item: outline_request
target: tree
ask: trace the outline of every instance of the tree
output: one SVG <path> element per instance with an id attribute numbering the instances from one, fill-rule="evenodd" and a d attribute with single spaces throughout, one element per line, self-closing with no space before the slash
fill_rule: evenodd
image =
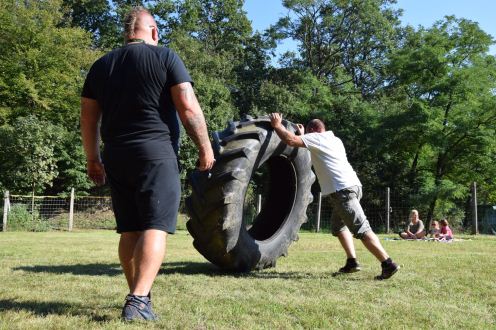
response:
<path id="1" fill-rule="evenodd" d="M 277 25 L 282 37 L 290 37 L 298 42 L 301 59 L 292 61 L 310 69 L 317 77 L 326 79 L 334 91 L 339 91 L 348 85 L 352 85 L 363 97 L 371 97 L 384 82 L 383 69 L 387 63 L 388 55 L 396 46 L 399 35 L 399 16 L 401 12 L 392 8 L 393 0 L 283 0 L 284 6 L 290 10 L 290 14 L 286 17 L 279 20 Z"/>
<path id="2" fill-rule="evenodd" d="M 35 116 L 17 117 L 12 126 L 5 125 L 0 128 L 0 146 L 1 186 L 18 193 L 41 193 L 46 188 L 52 185 L 52 181 L 58 175 L 54 151 L 59 139 L 58 128 L 48 122 L 37 119 Z"/>
<path id="3" fill-rule="evenodd" d="M 93 183 L 89 179 L 86 173 L 86 159 L 82 145 L 80 134 L 78 131 L 68 131 L 64 128 L 58 127 L 57 132 L 58 143 L 54 147 L 54 156 L 56 160 L 56 165 L 58 174 L 54 179 L 51 186 L 46 189 L 45 193 L 52 195 L 63 193 L 68 193 L 72 187 L 81 195 L 85 194 L 89 192 L 93 193 L 95 191 L 100 192 L 104 188 L 95 188 Z"/>
<path id="4" fill-rule="evenodd" d="M 236 68 L 241 65 L 243 42 L 250 36 L 251 30 L 250 24 L 242 8 L 242 1 L 236 0 L 189 0 L 175 2 L 178 16 L 170 22 L 170 34 L 164 37 L 169 42 L 168 46 L 176 51 L 184 61 L 194 81 L 194 86 L 200 103 L 208 124 L 210 131 L 224 129 L 228 120 L 234 119 L 237 113 L 233 100 L 232 92 L 236 89 Z M 192 142 L 183 135 L 180 155 L 186 170 L 194 169 L 197 156 L 196 149 Z"/>
<path id="5" fill-rule="evenodd" d="M 40 1 L 0 1 L 0 19 L 3 25 L 0 34 L 0 124 L 3 134 L 0 144 L 11 149 L 2 149 L 3 156 L 1 181 L 4 188 L 26 192 L 27 187 L 32 185 L 35 177 L 35 192 L 41 192 L 51 186 L 53 193 L 67 190 L 70 185 L 84 190 L 89 186 L 85 177 L 85 163 L 80 151 L 79 124 L 80 92 L 86 71 L 100 53 L 90 48 L 91 42 L 90 34 L 79 28 L 69 27 L 64 23 L 61 8 L 61 1 L 54 0 Z M 40 163 L 26 164 L 30 156 L 35 160 L 40 159 Z M 31 128 L 39 135 L 28 136 Z M 47 132 L 37 132 L 45 126 Z M 38 171 L 47 170 L 44 176 Z M 30 148 L 29 144 L 33 145 L 34 150 L 22 148 Z M 21 171 L 27 171 L 23 177 Z"/>
<path id="6" fill-rule="evenodd" d="M 408 106 L 402 111 L 391 116 L 396 124 L 395 131 L 400 134 L 387 145 L 393 150 L 402 152 L 411 161 L 408 173 L 410 185 L 420 187 L 419 191 L 428 203 L 427 217 L 429 221 L 434 217 L 461 212 L 456 206 L 465 201 L 471 181 L 490 181 L 488 174 L 494 173 L 496 112 L 494 92 L 495 88 L 496 62 L 495 58 L 487 53 L 493 39 L 479 28 L 478 24 L 465 19 L 447 17 L 429 29 L 410 30 L 403 48 L 393 55 L 391 62 L 392 78 L 390 82 L 390 88 L 398 99 L 403 98 Z M 394 145 L 402 136 L 408 141 Z"/>
<path id="7" fill-rule="evenodd" d="M 8 122 L 13 118 L 35 114 L 40 118 L 76 130 L 78 126 L 79 116 L 79 95 L 85 71 L 99 54 L 88 49 L 91 42 L 89 34 L 78 28 L 70 28 L 58 27 L 62 19 L 60 11 L 60 1 L 55 0 L 41 1 L 1 1 L 0 8 L 0 19 L 3 25 L 0 34 L 0 108 L 3 108 L 3 122 Z"/>
<path id="8" fill-rule="evenodd" d="M 243 51 L 242 60 L 234 69 L 236 80 L 232 92 L 235 104 L 238 109 L 240 114 L 258 114 L 261 107 L 260 101 L 263 86 L 268 82 L 271 70 L 270 63 L 270 55 L 276 47 L 275 39 L 268 33 L 261 34 L 257 32 L 251 37 L 245 40 L 245 46 Z"/>
<path id="9" fill-rule="evenodd" d="M 91 33 L 93 39 L 94 47 L 102 49 L 111 49 L 122 43 L 121 28 L 119 24 L 119 20 L 115 12 L 112 8 L 112 4 L 106 0 L 63 0 L 63 8 L 64 16 L 61 23 L 68 26 L 79 27 Z"/>

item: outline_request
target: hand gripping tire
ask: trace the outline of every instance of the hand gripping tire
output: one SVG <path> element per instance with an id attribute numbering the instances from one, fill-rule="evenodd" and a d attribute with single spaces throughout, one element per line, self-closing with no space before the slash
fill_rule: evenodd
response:
<path id="1" fill-rule="evenodd" d="M 225 130 L 213 133 L 216 162 L 210 173 L 196 170 L 190 174 L 189 181 L 192 187 L 192 194 L 185 200 L 190 217 L 186 227 L 194 239 L 193 245 L 205 258 L 222 269 L 245 272 L 255 269 L 261 269 L 275 266 L 277 259 L 282 255 L 286 256 L 289 245 L 298 238 L 297 234 L 302 224 L 307 221 L 306 210 L 312 199 L 311 186 L 316 179 L 311 169 L 310 156 L 308 149 L 290 147 L 283 143 L 272 128 L 268 116 L 257 118 L 247 117 L 238 122 L 230 122 Z M 267 167 L 269 180 L 263 183 L 267 193 L 260 212 L 248 229 L 244 224 L 243 219 L 244 199 L 252 174 L 263 165 Z M 293 124 L 283 121 L 289 131 L 296 131 Z"/>

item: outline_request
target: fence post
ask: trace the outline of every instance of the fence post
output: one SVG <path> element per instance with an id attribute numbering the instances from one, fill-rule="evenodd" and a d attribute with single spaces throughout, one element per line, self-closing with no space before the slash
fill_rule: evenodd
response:
<path id="1" fill-rule="evenodd" d="M 71 231 L 72 231 L 73 227 L 73 223 L 74 207 L 74 188 L 71 188 L 70 205 L 69 215 L 69 219 L 68 230 Z"/>
<path id="2" fill-rule="evenodd" d="M 320 192 L 319 191 L 318 197 L 318 201 L 317 218 L 317 224 L 316 231 L 319 232 L 320 230 L 321 211 L 321 204 L 322 196 Z"/>
<path id="3" fill-rule="evenodd" d="M 34 215 L 35 199 L 35 194 L 34 187 L 33 187 L 31 199 L 31 221 L 34 221 Z"/>
<path id="4" fill-rule="evenodd" d="M 476 182 L 473 182 L 472 187 L 472 214 L 472 234 L 477 236 L 478 232 L 478 223 L 477 204 L 477 186 Z"/>
<path id="5" fill-rule="evenodd" d="M 3 229 L 2 229 L 4 232 L 7 231 L 7 225 L 8 213 L 10 204 L 9 197 L 9 191 L 5 191 L 4 196 L 3 216 L 3 220 L 2 225 L 3 223 Z"/>
<path id="6" fill-rule="evenodd" d="M 258 194 L 257 197 L 257 214 L 259 214 L 261 210 L 262 199 L 261 196 L 262 198 L 261 194 Z"/>
<path id="7" fill-rule="evenodd" d="M 386 233 L 389 234 L 390 232 L 390 187 L 387 187 L 386 190 L 386 201 L 385 205 L 386 217 Z"/>

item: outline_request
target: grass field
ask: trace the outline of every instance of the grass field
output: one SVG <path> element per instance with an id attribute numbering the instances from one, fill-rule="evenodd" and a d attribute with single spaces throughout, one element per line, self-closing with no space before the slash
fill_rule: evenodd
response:
<path id="1" fill-rule="evenodd" d="M 496 329 L 496 238 L 485 236 L 471 237 L 449 244 L 443 243 L 382 240 L 387 250 L 403 268 L 391 280 L 379 282 L 372 279 L 379 272 L 379 265 L 358 241 L 357 248 L 363 271 L 348 276 L 332 277 L 331 273 L 344 264 L 344 257 L 336 239 L 326 234 L 300 233 L 300 240 L 291 245 L 288 257 L 280 259 L 276 268 L 245 274 L 228 274 L 220 272 L 208 262 L 192 247 L 191 238 L 185 231 L 179 231 L 176 235 L 170 236 L 167 256 L 153 289 L 155 310 L 161 317 L 160 321 L 150 324 L 141 324 L 141 328 L 192 329 L 253 329 L 420 328 Z M 92 232 L 0 233 L 0 329 L 136 329 L 138 324 L 126 324 L 118 320 L 126 291 L 125 280 L 120 270 L 116 253 L 118 235 L 109 231 Z"/>

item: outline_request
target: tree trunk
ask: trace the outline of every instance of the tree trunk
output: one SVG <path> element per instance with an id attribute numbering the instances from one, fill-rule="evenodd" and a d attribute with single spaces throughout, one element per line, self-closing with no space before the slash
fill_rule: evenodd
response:
<path id="1" fill-rule="evenodd" d="M 425 222 L 425 228 L 426 232 L 429 230 L 433 217 L 435 207 L 438 197 L 438 195 L 437 192 L 433 199 L 429 205 L 429 207 L 426 221 Z"/>

